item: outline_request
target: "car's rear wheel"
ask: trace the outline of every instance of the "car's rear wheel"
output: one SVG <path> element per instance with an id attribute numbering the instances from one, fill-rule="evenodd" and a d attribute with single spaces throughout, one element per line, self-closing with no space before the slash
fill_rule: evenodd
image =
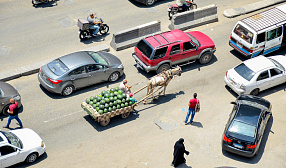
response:
<path id="1" fill-rule="evenodd" d="M 65 87 L 62 91 L 62 95 L 64 96 L 68 96 L 72 94 L 74 90 L 74 87 L 71 85 L 69 85 Z"/>
<path id="2" fill-rule="evenodd" d="M 108 81 L 110 82 L 114 82 L 118 80 L 119 78 L 119 74 L 120 76 L 119 72 L 113 72 L 109 77 Z"/>
<path id="3" fill-rule="evenodd" d="M 2 110 L 2 114 L 6 116 L 10 115 L 9 114 L 7 111 L 9 107 L 9 104 L 7 104 L 7 106 L 6 104 Z"/>
<path id="4" fill-rule="evenodd" d="M 257 88 L 253 90 L 250 92 L 250 95 L 254 95 L 254 96 L 258 95 L 259 91 L 259 89 Z"/>
<path id="5" fill-rule="evenodd" d="M 27 162 L 25 163 L 31 163 L 35 162 L 38 157 L 38 154 L 36 153 L 30 153 L 32 154 L 28 155 L 25 161 Z"/>
<path id="6" fill-rule="evenodd" d="M 164 71 L 166 71 L 170 69 L 170 65 L 168 64 L 164 64 L 162 65 L 157 69 L 156 73 L 158 74 Z"/>
<path id="7" fill-rule="evenodd" d="M 209 63 L 212 58 L 213 54 L 213 53 L 208 51 L 208 52 L 203 53 L 199 60 L 200 64 L 205 64 Z"/>
<path id="8" fill-rule="evenodd" d="M 155 0 L 146 0 L 146 5 L 149 6 L 153 5 L 155 2 Z"/>

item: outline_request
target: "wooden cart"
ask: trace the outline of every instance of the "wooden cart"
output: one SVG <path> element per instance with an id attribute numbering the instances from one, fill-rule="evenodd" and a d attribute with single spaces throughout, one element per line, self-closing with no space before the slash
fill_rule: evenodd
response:
<path id="1" fill-rule="evenodd" d="M 109 124 L 110 120 L 110 118 L 115 117 L 113 116 L 121 115 L 121 118 L 127 118 L 133 110 L 133 106 L 128 106 L 123 108 L 117 109 L 114 111 L 113 111 L 106 113 L 100 114 L 90 105 L 85 102 L 84 101 L 81 105 L 82 108 L 94 119 L 98 122 L 99 122 L 101 126 L 107 126 Z"/>

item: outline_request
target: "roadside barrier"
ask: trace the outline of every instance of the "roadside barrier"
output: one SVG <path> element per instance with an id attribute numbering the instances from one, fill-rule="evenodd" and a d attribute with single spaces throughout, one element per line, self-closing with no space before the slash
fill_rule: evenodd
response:
<path id="1" fill-rule="evenodd" d="M 200 8 L 184 12 L 175 14 L 172 18 L 171 21 L 171 25 L 170 23 L 169 28 L 170 30 L 179 29 L 184 30 L 199 26 L 210 23 L 219 21 L 218 20 L 217 11 L 217 6 L 214 4 Z"/>
<path id="2" fill-rule="evenodd" d="M 159 21 L 154 21 L 145 24 L 118 32 L 114 33 L 113 36 L 110 46 L 116 50 L 117 51 L 125 49 L 131 47 L 135 46 L 138 41 L 143 38 L 159 32 L 161 31 L 161 22 Z"/>

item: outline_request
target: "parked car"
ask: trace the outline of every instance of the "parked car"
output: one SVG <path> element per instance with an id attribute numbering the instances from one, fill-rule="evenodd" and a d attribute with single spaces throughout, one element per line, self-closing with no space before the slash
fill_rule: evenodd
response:
<path id="1" fill-rule="evenodd" d="M 235 92 L 239 95 L 246 94 L 257 95 L 259 92 L 275 86 L 284 83 L 286 80 L 286 75 L 285 71 L 286 63 L 286 57 L 281 55 L 282 56 L 275 56 L 267 57 L 260 55 L 262 56 L 255 57 L 247 60 L 241 63 L 235 67 L 227 71 L 224 80 L 227 86 L 228 86 Z"/>
<path id="2" fill-rule="evenodd" d="M 136 1 L 144 4 L 148 6 L 152 6 L 157 0 L 134 0 Z"/>
<path id="3" fill-rule="evenodd" d="M 258 152 L 265 129 L 269 119 L 272 115 L 271 111 L 271 107 L 272 107 L 270 102 L 262 98 L 250 95 L 242 95 L 237 98 L 235 102 L 231 102 L 234 106 L 227 123 L 224 132 L 222 140 L 222 149 L 236 154 L 248 157 L 253 157 Z"/>
<path id="4" fill-rule="evenodd" d="M 14 98 L 17 103 L 18 103 L 18 107 L 22 106 L 21 105 L 21 97 L 17 90 L 12 86 L 9 84 L 4 82 L 0 82 L 0 110 L 1 114 L 8 115 L 8 113 L 7 111 L 9 107 L 10 103 L 10 99 L 13 98 Z"/>
<path id="5" fill-rule="evenodd" d="M 105 52 L 80 51 L 66 55 L 56 59 L 49 63 L 41 67 L 38 75 L 38 79 L 41 85 L 49 91 L 52 92 L 61 94 L 65 96 L 72 94 L 74 90 L 90 85 L 96 84 L 105 81 L 114 82 L 118 80 L 120 76 L 122 76 L 124 72 L 124 68 L 122 62 L 115 56 L 109 53 Z"/>
<path id="6" fill-rule="evenodd" d="M 147 37 L 143 39 L 138 42 L 132 55 L 136 62 L 138 68 L 140 68 L 148 72 L 155 71 L 160 74 L 162 71 L 170 69 L 172 66 L 180 64 L 185 65 L 193 62 L 198 59 L 201 64 L 205 64 L 210 62 L 212 58 L 213 54 L 216 50 L 215 45 L 211 38 L 204 34 L 198 31 L 186 32 L 176 29 L 162 33 L 161 33 Z"/>
<path id="7" fill-rule="evenodd" d="M 33 163 L 40 156 L 45 152 L 45 144 L 38 134 L 32 130 L 28 128 L 22 128 L 24 129 L 19 129 L 8 131 L 8 132 L 0 130 L 0 167 L 6 167 L 22 162 L 26 161 L 28 163 Z"/>

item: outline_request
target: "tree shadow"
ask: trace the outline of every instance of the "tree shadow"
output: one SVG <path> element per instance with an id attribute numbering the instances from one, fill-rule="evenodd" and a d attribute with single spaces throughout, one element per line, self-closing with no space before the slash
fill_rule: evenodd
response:
<path id="1" fill-rule="evenodd" d="M 96 36 L 92 36 L 84 40 L 81 40 L 79 41 L 85 44 L 92 44 L 94 42 L 102 42 L 106 40 L 106 36 L 107 36 L 111 33 L 108 33 L 104 35 L 97 34 Z"/>
<path id="2" fill-rule="evenodd" d="M 58 5 L 58 3 L 56 3 L 60 0 L 55 0 L 51 1 L 47 3 L 40 3 L 36 5 L 33 5 L 33 7 L 38 8 L 42 8 L 53 7 Z"/>
<path id="3" fill-rule="evenodd" d="M 228 152 L 229 151 L 222 150 L 223 155 L 237 161 L 243 162 L 251 164 L 257 164 L 260 160 L 261 159 L 265 149 L 266 143 L 268 139 L 270 131 L 273 135 L 274 133 L 271 129 L 273 122 L 273 117 L 270 117 L 264 132 L 264 134 L 261 141 L 259 149 L 257 153 L 258 154 L 251 158 L 249 158 L 245 157 Z"/>
<path id="4" fill-rule="evenodd" d="M 130 3 L 137 7 L 142 8 L 148 8 L 155 7 L 161 4 L 172 2 L 176 3 L 173 1 L 175 0 L 158 0 L 153 4 L 155 5 L 149 6 L 148 6 L 143 3 L 138 2 L 134 0 L 129 0 Z M 167 10 L 167 5 L 166 8 Z"/>
<path id="5" fill-rule="evenodd" d="M 47 158 L 48 158 L 48 156 L 46 152 L 45 152 L 40 156 L 39 156 L 35 162 L 31 163 L 24 163 L 26 162 L 19 163 L 15 165 L 8 167 L 11 168 L 24 168 L 32 166 L 34 166 Z"/>

